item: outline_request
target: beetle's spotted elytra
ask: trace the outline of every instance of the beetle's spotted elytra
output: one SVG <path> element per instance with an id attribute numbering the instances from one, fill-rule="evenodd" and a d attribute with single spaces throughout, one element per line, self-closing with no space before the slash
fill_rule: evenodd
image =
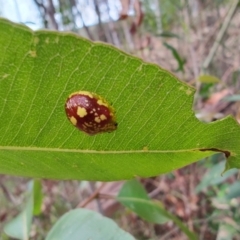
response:
<path id="1" fill-rule="evenodd" d="M 86 91 L 77 91 L 79 92 L 72 93 L 67 99 L 65 104 L 65 108 L 66 114 L 71 123 L 77 128 L 82 131 L 90 135 L 94 135 L 100 133 L 111 132 L 117 129 L 117 125 L 114 108 L 102 97 L 94 93 Z"/>

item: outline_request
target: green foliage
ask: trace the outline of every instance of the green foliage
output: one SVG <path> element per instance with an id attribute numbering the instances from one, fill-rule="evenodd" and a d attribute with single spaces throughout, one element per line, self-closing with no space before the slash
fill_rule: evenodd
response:
<path id="1" fill-rule="evenodd" d="M 56 239 L 61 240 L 65 240 L 69 239 L 74 240 L 78 240 L 80 235 L 82 239 L 116 239 L 114 240 L 123 239 L 130 240 L 134 239 L 131 235 L 120 229 L 114 221 L 105 217 L 104 217 L 97 213 L 89 210 L 83 209 L 75 209 L 63 215 L 51 229 L 47 236 L 46 240 L 51 240 Z M 30 185 L 28 197 L 26 204 L 20 214 L 4 226 L 4 232 L 9 236 L 17 239 L 24 240 L 29 239 L 29 235 L 32 223 L 33 214 L 41 214 L 41 205 L 42 197 L 41 188 L 41 184 L 40 180 L 30 181 Z"/>
<path id="2" fill-rule="evenodd" d="M 180 36 L 176 34 L 171 32 L 165 32 L 167 31 L 160 33 L 161 34 L 156 34 L 157 36 L 165 38 L 178 38 L 179 40 Z"/>
<path id="3" fill-rule="evenodd" d="M 221 173 L 222 174 L 224 170 L 224 162 L 222 162 L 211 166 L 211 167 L 208 171 L 203 177 L 200 183 L 196 188 L 196 193 L 198 193 L 203 190 L 210 186 L 215 186 L 222 183 L 227 179 L 233 175 L 237 173 L 237 171 L 236 169 L 232 169 L 224 174 L 222 177 Z"/>
<path id="4" fill-rule="evenodd" d="M 155 223 L 162 224 L 170 220 L 171 220 L 187 235 L 190 240 L 194 240 L 197 239 L 196 235 L 192 232 L 177 218 L 169 212 L 162 206 L 161 202 L 157 201 L 150 200 L 145 190 L 140 183 L 136 180 L 132 180 L 125 183 L 119 193 L 117 199 L 119 201 L 124 205 L 136 213 L 136 214 L 149 222 Z"/>
<path id="5" fill-rule="evenodd" d="M 161 18 L 160 19 L 160 23 L 161 21 L 164 30 L 169 30 L 176 20 L 176 17 L 177 11 L 180 7 L 179 2 L 178 0 L 172 0 L 170 1 L 159 1 L 159 5 L 160 9 L 159 8 Z M 154 5 L 152 1 L 142 1 L 145 15 L 144 18 L 143 24 L 145 29 L 153 34 L 155 34 L 158 32 L 157 25 L 156 7 L 155 4 Z"/>
<path id="6" fill-rule="evenodd" d="M 224 98 L 223 100 L 225 101 L 232 102 L 240 101 L 240 95 L 238 94 L 234 95 L 232 95 Z"/>
<path id="7" fill-rule="evenodd" d="M 186 62 L 186 60 L 182 58 L 178 52 L 174 47 L 169 44 L 165 42 L 164 44 L 163 42 L 164 46 L 165 46 L 171 51 L 173 56 L 176 60 L 178 63 L 178 68 L 174 71 L 178 72 L 179 71 L 184 72 L 184 66 Z"/>
<path id="8" fill-rule="evenodd" d="M 219 236 L 225 235 L 225 239 L 238 239 L 240 235 L 239 228 L 240 214 L 238 210 L 240 206 L 238 199 L 237 199 L 240 195 L 239 187 L 240 181 L 236 181 L 235 181 L 236 177 L 238 171 L 235 169 L 230 170 L 225 175 L 221 175 L 224 169 L 224 163 L 221 161 L 219 164 L 219 160 L 221 160 L 221 156 L 214 155 L 210 160 L 208 164 L 209 169 L 203 177 L 200 183 L 195 190 L 199 197 L 204 193 L 204 197 L 203 197 L 199 207 L 203 209 L 207 209 L 212 208 L 208 210 L 206 219 L 208 228 L 211 232 L 215 233 Z M 234 181 L 236 182 L 232 183 L 233 179 Z M 197 225 L 198 220 L 196 220 Z M 211 207 L 208 204 L 210 203 Z M 207 204 L 206 206 L 203 204 Z"/>
<path id="9" fill-rule="evenodd" d="M 163 208 L 160 203 L 155 205 L 154 204 L 150 199 L 147 194 L 146 191 L 140 183 L 136 180 L 132 180 L 125 183 L 119 193 L 117 199 L 126 207 L 127 207 L 133 211 L 139 216 L 146 220 L 146 221 L 161 224 L 166 222 L 169 221 L 169 218 L 165 216 L 162 212 Z"/>
<path id="10" fill-rule="evenodd" d="M 232 81 L 234 85 L 239 81 L 240 77 L 240 70 L 237 70 L 233 72 L 232 77 Z"/>
<path id="11" fill-rule="evenodd" d="M 10 237 L 22 240 L 27 240 L 29 237 L 30 230 L 31 228 L 33 213 L 33 206 L 34 202 L 32 188 L 33 190 L 33 182 L 32 182 L 29 184 L 30 186 L 28 199 L 24 208 L 18 216 L 13 219 L 4 226 L 4 232 Z"/>
<path id="12" fill-rule="evenodd" d="M 176 16 L 181 8 L 182 7 L 180 1 L 176 0 L 171 0 L 169 1 L 159 1 L 161 5 L 160 4 L 162 20 L 163 28 L 166 29 L 166 30 L 171 28 L 171 26 L 175 24 L 177 20 L 179 23 L 180 15 L 177 19 Z"/>
<path id="13" fill-rule="evenodd" d="M 212 88 L 215 84 L 211 83 L 202 83 L 200 89 L 200 93 L 199 91 L 200 96 L 204 99 L 206 99 L 210 97 Z"/>
<path id="14" fill-rule="evenodd" d="M 236 121 L 230 117 L 208 124 L 201 123 L 195 116 L 192 107 L 194 89 L 180 81 L 169 72 L 153 64 L 148 64 L 113 47 L 102 43 L 94 43 L 73 34 L 47 31 L 40 31 L 34 32 L 24 26 L 1 19 L 0 24 L 0 59 L 0 132 L 0 173 L 43 178 L 99 180 L 108 181 L 132 178 L 136 176 L 147 177 L 165 173 L 184 166 L 204 157 L 213 155 L 215 152 L 224 151 L 228 157 L 227 168 L 240 167 L 239 137 L 240 129 Z M 118 124 L 118 128 L 114 133 L 89 136 L 82 133 L 72 126 L 66 117 L 64 110 L 64 104 L 69 94 L 79 90 L 85 90 L 97 93 L 113 103 L 116 113 Z"/>
<path id="15" fill-rule="evenodd" d="M 102 216 L 98 213 L 85 209 L 76 209 L 69 212 L 62 216 L 59 220 L 53 227 L 47 236 L 45 240 L 54 240 L 56 239 L 61 240 L 65 240 L 72 239 L 70 240 L 89 239 L 100 240 L 104 239 L 108 240 L 133 240 L 134 238 L 128 233 L 120 229 L 114 221 Z"/>
<path id="16" fill-rule="evenodd" d="M 220 79 L 214 76 L 210 75 L 201 75 L 198 77 L 198 81 L 200 81 L 202 83 L 214 83 L 212 84 L 216 83 L 219 83 L 220 81 Z"/>
<path id="17" fill-rule="evenodd" d="M 36 216 L 40 214 L 41 213 L 41 209 L 43 197 L 42 190 L 42 185 L 41 180 L 37 179 L 35 179 L 34 182 L 33 195 L 34 201 L 33 210 L 33 214 Z"/>

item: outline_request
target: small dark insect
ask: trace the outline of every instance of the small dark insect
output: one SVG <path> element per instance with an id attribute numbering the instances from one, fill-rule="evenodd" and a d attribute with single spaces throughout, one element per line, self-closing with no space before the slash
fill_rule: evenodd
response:
<path id="1" fill-rule="evenodd" d="M 111 132 L 117 129 L 117 125 L 115 116 L 115 112 L 111 105 L 103 98 L 97 94 L 86 91 L 80 91 L 71 94 L 68 98 L 65 104 L 65 110 L 68 118 L 72 124 L 80 130 L 90 135 L 94 135 L 100 133 Z"/>

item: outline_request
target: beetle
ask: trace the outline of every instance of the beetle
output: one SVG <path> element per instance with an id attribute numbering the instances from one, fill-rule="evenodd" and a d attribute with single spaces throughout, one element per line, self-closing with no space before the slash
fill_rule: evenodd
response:
<path id="1" fill-rule="evenodd" d="M 116 120 L 115 111 L 111 105 L 102 97 L 95 93 L 87 91 L 79 91 L 71 94 L 67 99 L 65 105 L 65 111 L 68 118 L 73 125 L 81 131 L 85 132 L 89 135 L 94 135 L 100 133 L 111 132 L 117 129 L 117 124 Z"/>

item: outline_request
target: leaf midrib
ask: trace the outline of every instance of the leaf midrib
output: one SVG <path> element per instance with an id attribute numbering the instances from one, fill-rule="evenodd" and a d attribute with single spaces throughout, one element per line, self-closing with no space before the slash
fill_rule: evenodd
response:
<path id="1" fill-rule="evenodd" d="M 0 150 L 4 150 L 23 151 L 37 151 L 56 152 L 62 152 L 85 153 L 104 154 L 113 154 L 140 153 L 172 153 L 185 152 L 200 151 L 200 149 L 194 148 L 196 149 L 191 149 L 171 150 L 135 150 L 117 151 L 89 150 L 69 149 L 51 148 L 29 147 L 24 147 L 4 146 L 0 146 Z"/>

